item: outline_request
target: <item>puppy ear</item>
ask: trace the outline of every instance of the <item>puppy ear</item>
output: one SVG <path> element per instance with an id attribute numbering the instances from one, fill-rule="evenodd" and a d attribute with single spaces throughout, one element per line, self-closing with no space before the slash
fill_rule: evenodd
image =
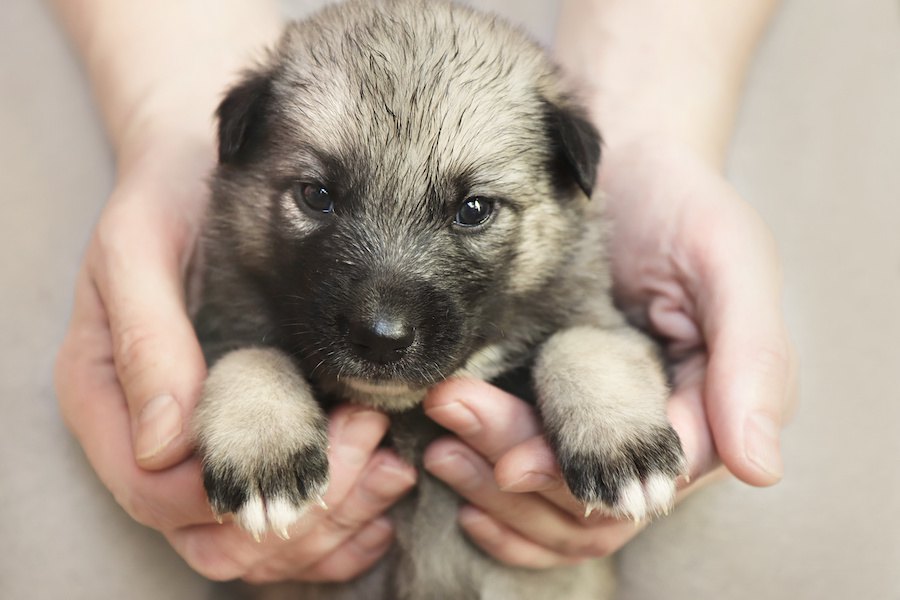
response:
<path id="1" fill-rule="evenodd" d="M 271 74 L 266 72 L 250 72 L 236 85 L 230 89 L 215 113 L 218 119 L 219 163 L 224 164 L 233 164 L 241 162 L 246 156 L 251 146 L 262 137 L 266 119 L 266 112 L 270 103 L 272 82 Z"/>
<path id="2" fill-rule="evenodd" d="M 574 181 L 587 196 L 591 198 L 596 181 L 598 165 L 600 160 L 602 140 L 599 133 L 581 109 L 571 106 L 562 106 L 546 101 L 547 113 L 547 124 L 554 155 L 554 160 L 563 170 L 569 181 Z"/>

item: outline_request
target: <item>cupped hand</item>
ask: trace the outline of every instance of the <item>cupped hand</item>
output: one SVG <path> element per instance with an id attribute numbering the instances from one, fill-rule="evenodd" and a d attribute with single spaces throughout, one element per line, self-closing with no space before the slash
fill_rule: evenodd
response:
<path id="1" fill-rule="evenodd" d="M 120 166 L 118 183 L 100 219 L 79 272 L 71 322 L 57 360 L 56 387 L 63 417 L 83 448 L 97 474 L 122 507 L 137 521 L 162 532 L 186 561 L 202 574 L 215 579 L 243 578 L 254 581 L 347 579 L 365 571 L 386 551 L 392 538 L 392 526 L 381 514 L 414 484 L 414 470 L 386 451 L 376 449 L 387 427 L 386 417 L 374 412 L 340 407 L 332 416 L 330 434 L 331 483 L 325 498 L 330 510 L 313 509 L 292 529 L 290 541 L 272 538 L 258 543 L 232 523 L 216 524 L 207 502 L 198 461 L 193 457 L 189 421 L 207 369 L 187 312 L 185 294 L 191 258 L 207 197 L 206 182 L 216 156 L 210 143 L 185 141 L 148 145 L 146 151 L 133 153 Z"/>
<path id="2" fill-rule="evenodd" d="M 680 482 L 679 498 L 694 489 L 720 464 L 749 485 L 774 485 L 783 475 L 779 433 L 796 400 L 796 359 L 782 318 L 780 270 L 773 238 L 760 217 L 715 169 L 677 142 L 650 139 L 608 152 L 600 172 L 606 213 L 612 221 L 610 250 L 617 302 L 630 319 L 660 339 L 671 367 L 673 388 L 667 409 L 687 456 L 689 477 Z M 640 530 L 634 524 L 593 515 L 587 519 L 563 483 L 554 456 L 542 436 L 538 418 L 531 406 L 484 383 L 454 380 L 435 388 L 426 401 L 426 414 L 457 435 L 435 442 L 426 452 L 425 467 L 467 499 L 459 521 L 474 542 L 501 561 L 535 569 L 613 553 Z"/>

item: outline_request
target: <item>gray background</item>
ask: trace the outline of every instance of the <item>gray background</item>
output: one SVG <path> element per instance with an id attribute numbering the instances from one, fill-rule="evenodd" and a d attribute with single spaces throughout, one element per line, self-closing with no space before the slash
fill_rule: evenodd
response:
<path id="1" fill-rule="evenodd" d="M 633 542 L 621 555 L 624 599 L 678 598 L 691 599 L 900 599 L 900 315 L 900 23 L 900 5 L 889 0 L 787 0 L 767 37 L 751 75 L 728 170 L 734 183 L 768 220 L 780 244 L 785 264 L 788 318 L 802 358 L 802 404 L 784 439 L 787 479 L 775 488 L 760 491 L 730 481 L 697 495 Z M 0 22 L 0 242 L 0 468 L 0 598 L 220 598 L 231 594 L 193 574 L 155 533 L 130 522 L 96 480 L 58 417 L 51 379 L 52 361 L 69 313 L 75 271 L 91 227 L 113 183 L 112 161 L 78 65 L 47 8 L 34 0 L 6 0 Z M 549 41 L 555 15 L 550 2 L 493 1 Z"/>

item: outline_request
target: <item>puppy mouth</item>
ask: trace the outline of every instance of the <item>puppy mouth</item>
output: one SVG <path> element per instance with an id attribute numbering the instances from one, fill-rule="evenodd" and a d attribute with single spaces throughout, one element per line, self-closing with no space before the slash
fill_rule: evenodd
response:
<path id="1" fill-rule="evenodd" d="M 367 394 L 380 395 L 403 395 L 417 390 L 420 386 L 414 386 L 403 381 L 395 380 L 380 380 L 364 379 L 353 377 L 346 377 L 341 379 L 342 383 L 355 391 Z"/>
<path id="2" fill-rule="evenodd" d="M 328 351 L 307 356 L 305 363 L 311 378 L 325 384 L 337 384 L 352 391 L 375 395 L 385 395 L 405 393 L 430 387 L 443 380 L 455 370 L 455 365 L 445 364 L 433 357 L 429 357 L 421 352 L 422 348 L 416 345 L 406 351 L 396 360 L 387 363 L 370 361 L 361 357 L 350 343 L 333 346 Z"/>

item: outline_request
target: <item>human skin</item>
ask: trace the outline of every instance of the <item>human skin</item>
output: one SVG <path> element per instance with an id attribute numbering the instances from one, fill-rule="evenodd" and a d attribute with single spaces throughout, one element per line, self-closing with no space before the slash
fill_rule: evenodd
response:
<path id="1" fill-rule="evenodd" d="M 258 49 L 274 41 L 281 26 L 271 2 L 194 0 L 124 3 L 113 0 L 56 0 L 58 11 L 84 61 L 116 156 L 117 182 L 89 245 L 77 282 L 72 320 L 57 363 L 57 388 L 63 415 L 104 484 L 133 518 L 162 532 L 187 563 L 213 579 L 282 580 L 339 580 L 353 577 L 372 565 L 391 546 L 392 526 L 382 513 L 414 484 L 416 472 L 388 451 L 375 449 L 387 426 L 387 418 L 372 411 L 342 407 L 332 417 L 328 512 L 313 508 L 284 542 L 271 536 L 260 545 L 230 523 L 217 525 L 207 505 L 187 425 L 207 369 L 186 311 L 189 263 L 206 200 L 206 179 L 216 160 L 212 115 L 222 92 Z M 664 337 L 678 367 L 669 414 L 683 441 L 694 481 L 721 461 L 740 478 L 757 485 L 772 484 L 782 476 L 777 437 L 789 399 L 792 360 L 781 320 L 776 258 L 765 226 L 719 175 L 745 64 L 768 13 L 767 3 L 735 0 L 728 5 L 743 16 L 728 36 L 692 45 L 699 54 L 670 52 L 672 39 L 702 39 L 733 19 L 712 0 L 690 4 L 627 0 L 619 2 L 566 2 L 557 53 L 574 75 L 592 85 L 588 100 L 607 141 L 600 179 L 616 226 L 612 240 L 617 293 L 630 314 Z M 426 401 L 429 414 L 459 436 L 437 441 L 427 454 L 429 468 L 470 500 L 460 513 L 461 525 L 490 553 L 507 562 L 538 567 L 609 553 L 634 535 L 635 527 L 594 516 L 586 521 L 562 484 L 531 408 L 483 383 L 452 381 L 437 388 Z M 674 20 L 689 30 L 667 31 L 676 12 L 687 7 L 710 18 L 700 32 L 689 29 L 698 19 Z M 517 527 L 504 507 L 522 505 L 536 527 Z M 475 414 L 479 430 L 468 428 L 455 410 L 459 405 Z M 659 47 L 633 47 L 630 38 L 659 40 Z M 694 90 L 672 103 L 674 87 Z M 718 48 L 715 66 L 698 60 Z M 470 479 L 472 463 L 482 479 Z"/>
<path id="2" fill-rule="evenodd" d="M 376 449 L 389 423 L 383 414 L 344 406 L 330 416 L 331 485 L 324 499 L 330 510 L 313 509 L 285 542 L 272 536 L 258 544 L 232 523 L 217 524 L 206 501 L 198 461 L 193 457 L 188 423 L 207 369 L 187 313 L 186 290 L 189 263 L 207 199 L 207 179 L 216 159 L 213 113 L 224 90 L 259 51 L 278 37 L 282 25 L 274 3 L 255 0 L 163 0 L 147 3 L 107 0 L 57 0 L 56 8 L 85 64 L 116 157 L 117 181 L 90 241 L 77 280 L 73 315 L 57 361 L 56 384 L 62 414 L 103 483 L 132 518 L 163 533 L 180 555 L 201 574 L 214 579 L 244 578 L 249 581 L 350 579 L 367 569 L 391 546 L 393 527 L 382 513 L 414 484 L 416 472 L 389 451 Z"/>
<path id="3" fill-rule="evenodd" d="M 586 87 L 585 100 L 605 139 L 599 179 L 612 225 L 611 254 L 617 302 L 631 319 L 659 337 L 672 367 L 673 389 L 667 411 L 686 451 L 689 477 L 681 480 L 679 498 L 721 472 L 720 463 L 739 479 L 756 486 L 773 485 L 784 476 L 779 441 L 781 428 L 796 400 L 796 359 L 782 318 L 780 269 L 773 237 L 760 217 L 723 178 L 722 169 L 744 78 L 755 46 L 777 3 L 752 0 L 671 2 L 660 0 L 570 0 L 563 3 L 555 52 L 568 73 Z M 587 519 L 566 489 L 532 408 L 482 383 L 451 381 L 433 390 L 425 405 L 429 415 L 457 435 L 437 441 L 426 454 L 426 467 L 469 501 L 461 510 L 460 523 L 474 541 L 498 559 L 521 566 L 543 567 L 611 554 L 641 529 L 597 514 Z"/>

